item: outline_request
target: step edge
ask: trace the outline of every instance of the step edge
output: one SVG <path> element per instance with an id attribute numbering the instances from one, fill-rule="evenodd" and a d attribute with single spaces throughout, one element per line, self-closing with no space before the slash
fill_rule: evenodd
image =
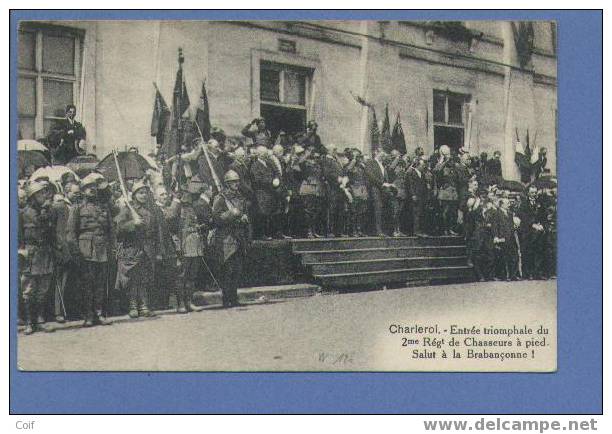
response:
<path id="1" fill-rule="evenodd" d="M 387 247 L 365 248 L 347 249 L 325 250 L 306 250 L 304 251 L 294 250 L 293 253 L 299 255 L 309 254 L 314 253 L 314 254 L 327 253 L 335 253 L 356 252 L 374 251 L 397 250 L 424 249 L 431 249 L 454 248 L 466 248 L 466 245 L 452 245 L 448 246 L 444 245 L 438 246 L 419 246 L 397 247 Z"/>
<path id="2" fill-rule="evenodd" d="M 452 266 L 440 267 L 430 268 L 432 267 L 424 268 L 413 268 L 403 269 L 383 270 L 364 272 L 347 273 L 331 274 L 313 274 L 313 277 L 319 279 L 325 278 L 340 277 L 362 276 L 375 275 L 382 275 L 392 273 L 408 272 L 421 271 L 439 271 L 456 270 L 458 271 L 463 270 L 467 271 L 473 269 L 473 267 L 465 265 L 466 266 Z"/>
<path id="3" fill-rule="evenodd" d="M 436 259 L 440 260 L 451 259 L 466 259 L 469 257 L 466 255 L 462 255 L 460 256 L 438 256 L 410 257 L 400 258 L 394 257 L 390 258 L 368 259 L 348 261 L 339 261 L 319 262 L 313 263 L 305 262 L 302 264 L 308 266 L 331 265 L 336 265 L 357 264 L 368 263 L 401 261 L 420 260 L 427 260 Z"/>

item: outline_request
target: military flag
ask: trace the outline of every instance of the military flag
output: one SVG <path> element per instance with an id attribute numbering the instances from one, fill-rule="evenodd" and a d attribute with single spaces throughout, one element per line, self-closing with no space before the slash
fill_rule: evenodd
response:
<path id="1" fill-rule="evenodd" d="M 172 106 L 170 119 L 167 123 L 162 150 L 168 157 L 177 154 L 184 143 L 189 140 L 186 133 L 192 131 L 187 131 L 185 119 L 183 117 L 190 106 L 190 102 L 187 90 L 182 66 L 184 62 L 184 58 L 181 47 L 179 48 L 178 61 L 178 68 L 175 81 Z"/>
<path id="2" fill-rule="evenodd" d="M 370 136 L 371 155 L 374 155 L 375 150 L 379 148 L 380 144 L 380 130 L 378 124 L 375 108 L 371 106 L 372 119 L 371 117 Z"/>
<path id="3" fill-rule="evenodd" d="M 196 110 L 195 118 L 195 122 L 197 126 L 199 132 L 202 136 L 205 141 L 209 140 L 211 136 L 211 127 L 209 109 L 209 104 L 206 89 L 205 83 L 203 80 L 202 84 L 201 93 Z"/>
<path id="4" fill-rule="evenodd" d="M 389 115 L 388 108 L 388 103 L 385 107 L 385 112 L 383 121 L 381 135 L 380 139 L 382 148 L 387 152 L 391 152 L 392 148 L 391 131 Z"/>
<path id="5" fill-rule="evenodd" d="M 151 124 L 151 136 L 155 136 L 158 144 L 163 144 L 164 140 L 164 132 L 166 131 L 166 127 L 171 114 L 170 110 L 168 106 L 155 83 L 154 84 L 156 91 Z"/>
<path id="6" fill-rule="evenodd" d="M 398 111 L 392 133 L 391 140 L 392 144 L 392 148 L 398 150 L 402 154 L 406 154 L 406 147 L 405 138 L 399 112 Z"/>

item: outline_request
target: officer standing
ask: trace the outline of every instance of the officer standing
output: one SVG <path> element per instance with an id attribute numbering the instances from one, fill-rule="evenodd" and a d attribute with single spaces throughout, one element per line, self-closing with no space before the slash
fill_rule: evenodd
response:
<path id="1" fill-rule="evenodd" d="M 26 328 L 24 334 L 31 334 L 38 330 L 49 332 L 54 330 L 45 326 L 44 312 L 46 296 L 50 286 L 53 272 L 53 246 L 54 230 L 52 222 L 50 193 L 49 184 L 44 181 L 36 181 L 29 184 L 26 190 L 27 202 L 20 215 L 18 233 L 22 295 L 24 304 Z"/>
<path id="2" fill-rule="evenodd" d="M 80 276 L 81 286 L 84 293 L 84 327 L 90 327 L 94 325 L 110 325 L 109 321 L 104 318 L 103 310 L 106 306 L 107 298 L 106 292 L 109 254 L 111 249 L 111 215 L 108 207 L 101 205 L 98 199 L 98 177 L 91 173 L 82 180 L 83 201 L 75 206 L 69 217 L 68 225 L 69 231 L 68 236 L 70 243 L 76 246 L 80 262 Z"/>
<path id="3" fill-rule="evenodd" d="M 212 243 L 219 267 L 223 302 L 223 307 L 234 307 L 239 305 L 237 291 L 247 252 L 250 243 L 249 228 L 250 224 L 247 213 L 248 203 L 245 197 L 240 193 L 240 179 L 237 173 L 230 170 L 225 174 L 224 179 L 227 188 L 225 192 L 215 197 L 213 205 L 213 219 L 216 227 L 213 231 Z"/>

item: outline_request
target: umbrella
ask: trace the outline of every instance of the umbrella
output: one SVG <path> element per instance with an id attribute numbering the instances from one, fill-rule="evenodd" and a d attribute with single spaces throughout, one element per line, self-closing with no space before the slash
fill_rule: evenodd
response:
<path id="1" fill-rule="evenodd" d="M 99 163 L 99 161 L 95 155 L 89 155 L 77 156 L 75 157 L 67 163 L 67 167 L 72 170 L 80 176 L 83 177 L 96 170 Z"/>
<path id="2" fill-rule="evenodd" d="M 46 146 L 39 142 L 35 140 L 18 140 L 17 145 L 17 150 L 20 151 L 37 151 L 46 152 L 49 150 Z"/>
<path id="3" fill-rule="evenodd" d="M 38 151 L 22 150 L 18 150 L 18 163 L 19 177 L 23 177 L 27 176 L 26 169 L 31 168 L 29 169 L 33 171 L 40 167 L 48 166 L 50 164 L 48 160 L 42 152 Z"/>
<path id="4" fill-rule="evenodd" d="M 157 170 L 149 164 L 145 158 L 137 152 L 133 150 L 131 151 L 117 152 L 117 158 L 122 175 L 124 179 L 138 179 L 144 177 L 148 169 Z M 110 182 L 118 180 L 117 169 L 113 154 L 111 153 L 104 158 L 97 166 L 97 171 L 101 173 Z"/>
<path id="5" fill-rule="evenodd" d="M 501 179 L 498 183 L 497 185 L 499 189 L 507 190 L 515 192 L 524 192 L 525 188 L 525 187 L 521 182 L 517 181 Z"/>
<path id="6" fill-rule="evenodd" d="M 63 178 L 66 174 L 70 174 L 74 175 L 77 180 L 78 176 L 69 168 L 65 166 L 57 165 L 59 166 L 48 166 L 37 169 L 30 177 L 31 181 L 42 178 L 47 178 L 51 182 L 57 182 L 61 183 Z"/>

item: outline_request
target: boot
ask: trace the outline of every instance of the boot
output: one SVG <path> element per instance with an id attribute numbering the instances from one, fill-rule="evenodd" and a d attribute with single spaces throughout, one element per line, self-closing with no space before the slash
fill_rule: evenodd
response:
<path id="1" fill-rule="evenodd" d="M 139 315 L 143 317 L 153 317 L 157 315 L 153 312 L 155 311 L 150 310 L 147 305 L 143 303 L 143 304 L 139 311 Z"/>
<path id="2" fill-rule="evenodd" d="M 105 316 L 104 317 L 101 310 L 97 310 L 95 315 L 94 318 L 93 322 L 95 325 L 99 325 L 104 326 L 112 325 L 112 321 L 107 319 Z"/>
<path id="3" fill-rule="evenodd" d="M 130 305 L 129 312 L 128 314 L 130 318 L 138 318 L 139 314 L 137 304 L 135 300 L 130 300 Z"/>
<path id="4" fill-rule="evenodd" d="M 186 308 L 190 311 L 197 312 L 199 312 L 203 310 L 203 307 L 193 304 L 192 299 L 192 294 L 189 294 L 187 298 L 188 303 L 187 301 L 188 308 Z"/>
<path id="5" fill-rule="evenodd" d="M 187 313 L 187 309 L 185 308 L 184 301 L 184 295 L 182 290 L 178 290 L 177 293 L 176 299 L 177 305 L 177 313 L 181 314 L 185 314 Z"/>
<path id="6" fill-rule="evenodd" d="M 25 325 L 24 334 L 26 335 L 30 335 L 34 333 L 35 329 L 33 325 L 32 318 L 31 306 L 26 302 L 24 302 L 24 317 Z"/>
<path id="7" fill-rule="evenodd" d="M 36 328 L 41 331 L 49 333 L 54 332 L 55 330 L 47 325 L 43 315 L 42 310 L 43 309 L 40 305 L 36 307 L 37 312 L 36 319 Z"/>

